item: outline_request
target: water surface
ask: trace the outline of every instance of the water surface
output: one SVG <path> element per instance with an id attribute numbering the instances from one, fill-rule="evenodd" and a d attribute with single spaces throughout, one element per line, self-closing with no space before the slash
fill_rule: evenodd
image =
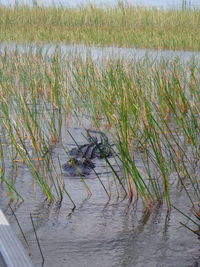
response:
<path id="1" fill-rule="evenodd" d="M 115 47 L 111 46 L 107 47 L 79 45 L 61 44 L 57 45 L 49 44 L 21 44 L 1 42 L 0 45 L 0 52 L 3 53 L 6 51 L 8 52 L 12 52 L 17 50 L 19 52 L 28 52 L 35 53 L 39 51 L 45 55 L 51 55 L 57 51 L 64 55 L 67 55 L 75 57 L 80 56 L 84 58 L 88 56 L 95 60 L 112 59 L 124 59 L 129 61 L 137 59 L 138 60 L 142 59 L 146 57 L 153 61 L 165 59 L 169 60 L 180 59 L 185 63 L 189 60 L 194 59 L 198 61 L 200 60 L 200 52 L 196 51 L 186 51 L 178 50 L 180 51 L 165 50 L 143 49 L 132 48 L 120 47 Z"/>
<path id="2" fill-rule="evenodd" d="M 15 201 L 12 205 L 32 250 L 32 259 L 35 266 L 41 266 L 42 259 L 38 248 L 30 218 L 30 211 L 32 214 L 36 230 L 45 259 L 45 266 L 52 267 L 56 266 L 79 267 L 107 267 L 158 266 L 179 267 L 199 266 L 200 262 L 199 253 L 199 241 L 195 235 L 181 226 L 179 222 L 184 220 L 182 215 L 174 211 L 168 214 L 165 204 L 159 206 L 155 205 L 151 211 L 144 209 L 140 202 L 135 206 L 130 204 L 128 200 L 123 198 L 123 192 L 118 186 L 119 194 L 118 196 L 112 174 L 108 171 L 99 176 L 108 189 L 112 196 L 110 201 L 99 181 L 94 174 L 89 175 L 85 180 L 93 195 L 90 195 L 80 179 L 63 177 L 66 187 L 77 207 L 73 212 L 72 209 L 73 205 L 65 193 L 62 203 L 48 203 L 44 198 L 39 188 L 32 179 L 28 169 L 19 162 L 17 170 L 16 189 L 26 198 L 23 203 Z M 77 123 L 73 125 L 64 124 L 62 132 L 63 145 L 69 148 L 73 147 L 73 141 L 67 133 L 67 129 L 76 137 L 76 141 L 80 144 L 84 144 L 83 129 L 81 124 L 78 128 Z M 16 221 L 7 205 L 8 197 L 2 184 L 0 191 L 0 206 L 7 215 L 10 222 L 15 231 L 21 236 Z M 177 190 L 175 183 L 172 189 L 173 204 L 183 210 L 190 210 L 190 204 L 185 193 Z M 61 144 L 57 144 L 54 149 L 54 160 L 59 155 L 62 164 L 68 159 Z M 96 160 L 97 171 L 106 170 L 106 163 L 102 160 Z M 138 167 L 143 168 L 138 156 L 136 160 Z M 13 171 L 11 165 L 7 170 L 7 177 Z M 85 120 L 85 125 L 89 126 L 89 121 Z M 59 170 L 58 163 L 55 167 Z M 114 160 L 110 162 L 114 165 Z"/>
<path id="3" fill-rule="evenodd" d="M 44 266 L 53 267 L 57 266 L 78 267 L 108 267 L 157 266 L 174 267 L 172 266 L 188 267 L 200 265 L 200 242 L 194 234 L 180 225 L 180 221 L 189 224 L 181 214 L 173 210 L 168 214 L 165 203 L 159 206 L 155 205 L 150 211 L 143 208 L 142 204 L 132 205 L 124 195 L 122 188 L 117 186 L 109 168 L 103 160 L 95 160 L 96 170 L 111 196 L 110 200 L 101 184 L 93 172 L 85 180 L 88 190 L 81 179 L 62 176 L 58 161 L 58 156 L 62 165 L 68 159 L 65 149 L 71 149 L 75 145 L 67 131 L 68 129 L 79 145 L 85 143 L 84 135 L 84 127 L 92 128 L 90 118 L 83 117 L 78 121 L 69 121 L 63 119 L 61 142 L 54 145 L 52 155 L 57 173 L 64 183 L 67 190 L 76 205 L 75 211 L 67 194 L 63 194 L 63 199 L 61 203 L 47 202 L 39 187 L 33 179 L 27 167 L 20 161 L 14 168 L 9 156 L 6 161 L 6 179 L 16 178 L 16 189 L 24 198 L 24 203 L 16 200 L 11 204 L 32 250 L 32 260 L 35 266 L 41 266 L 42 260 L 38 247 L 30 218 L 30 212 L 33 217 L 35 226 L 45 260 Z M 40 47 L 42 52 L 50 55 L 57 49 L 72 56 L 81 55 L 85 58 L 89 53 L 95 61 L 107 57 L 131 59 L 136 57 L 140 59 L 148 55 L 153 60 L 165 58 L 172 59 L 179 56 L 184 64 L 193 57 L 199 59 L 200 53 L 177 51 L 162 51 L 108 47 L 104 48 L 96 47 L 62 45 L 58 47 L 50 45 L 41 46 L 31 45 L 17 45 L 13 43 L 3 43 L 0 47 L 1 53 L 12 51 L 16 49 L 22 52 L 30 51 L 34 52 Z M 187 212 L 191 210 L 191 205 L 187 196 L 174 181 L 175 175 L 171 174 L 172 184 L 171 189 L 172 203 L 180 209 Z M 0 184 L 0 206 L 6 214 L 14 230 L 21 236 L 17 223 L 8 206 L 9 197 L 4 184 Z M 144 171 L 139 151 L 135 151 L 135 159 L 137 167 Z M 117 168 L 115 160 L 110 158 L 111 164 Z"/>

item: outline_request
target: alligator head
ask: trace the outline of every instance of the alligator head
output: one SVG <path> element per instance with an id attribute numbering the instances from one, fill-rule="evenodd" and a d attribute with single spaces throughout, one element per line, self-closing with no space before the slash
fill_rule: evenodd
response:
<path id="1" fill-rule="evenodd" d="M 85 176 L 89 175 L 91 171 L 95 168 L 95 164 L 92 161 L 92 159 L 99 158 L 103 158 L 111 156 L 111 145 L 109 144 L 107 136 L 104 133 L 91 130 L 86 130 L 87 134 L 86 140 L 87 139 L 89 143 L 87 144 L 81 145 L 74 148 L 68 153 L 71 157 L 66 163 L 62 165 L 62 167 L 67 176 Z M 99 135 L 100 136 L 100 140 L 98 140 L 97 136 L 91 135 L 95 133 Z"/>

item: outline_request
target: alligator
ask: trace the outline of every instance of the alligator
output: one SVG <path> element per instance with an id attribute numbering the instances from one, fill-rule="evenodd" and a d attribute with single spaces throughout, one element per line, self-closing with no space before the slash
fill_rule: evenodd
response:
<path id="1" fill-rule="evenodd" d="M 82 145 L 78 145 L 74 148 L 69 151 L 69 154 L 70 158 L 66 163 L 62 165 L 62 167 L 64 171 L 67 176 L 86 176 L 90 174 L 91 172 L 95 167 L 94 161 L 93 163 L 92 161 L 93 159 L 98 158 L 102 159 L 106 157 L 106 158 L 112 156 L 112 152 L 111 149 L 112 145 L 109 144 L 108 138 L 103 132 L 97 131 L 99 132 L 89 129 L 87 130 L 86 131 L 87 135 L 86 139 L 89 143 Z M 98 137 L 100 137 L 100 141 L 99 139 Z"/>

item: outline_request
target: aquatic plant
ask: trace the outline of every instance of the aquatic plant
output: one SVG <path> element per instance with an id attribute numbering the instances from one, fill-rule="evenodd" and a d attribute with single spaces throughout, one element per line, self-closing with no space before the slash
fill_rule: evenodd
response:
<path id="1" fill-rule="evenodd" d="M 150 207 L 156 202 L 165 201 L 169 210 L 171 206 L 170 192 L 174 184 L 183 188 L 187 194 L 192 207 L 195 202 L 200 202 L 200 193 L 198 179 L 200 123 L 199 119 L 200 111 L 199 102 L 200 98 L 199 89 L 199 64 L 192 59 L 186 66 L 179 59 L 154 62 L 147 58 L 140 61 L 130 61 L 107 59 L 100 64 L 89 57 L 83 59 L 79 56 L 61 55 L 58 51 L 49 56 L 40 50 L 30 51 L 26 53 L 4 51 L 0 56 L 0 97 L 1 115 L 0 119 L 1 135 L 0 147 L 1 163 L 1 180 L 14 195 L 18 190 L 14 186 L 14 181 L 9 180 L 5 172 L 6 166 L 10 162 L 14 168 L 19 161 L 26 165 L 48 199 L 61 201 L 65 192 L 75 208 L 75 204 L 65 186 L 59 157 L 55 158 L 52 154 L 58 142 L 62 143 L 62 131 L 64 122 L 74 117 L 79 123 L 85 115 L 89 117 L 93 127 L 109 133 L 114 143 L 113 152 L 117 165 L 121 168 L 121 173 L 117 172 L 108 158 L 104 157 L 105 162 L 113 174 L 116 185 L 116 193 L 122 192 L 133 202 L 141 199 L 146 207 Z M 94 171 L 109 198 L 110 194 L 98 174 Z M 82 180 L 87 191 L 91 193 L 86 180 Z"/>
<path id="2" fill-rule="evenodd" d="M 38 7 L 20 6 L 10 7 L 0 6 L 0 11 L 1 15 L 0 22 L 0 40 L 4 42 L 12 41 L 17 42 L 58 42 L 95 45 L 109 45 L 132 47 L 138 47 L 162 49 L 196 50 L 200 49 L 199 19 L 200 13 L 199 9 L 173 10 L 151 9 L 141 7 L 137 8 L 130 5 L 120 4 L 114 7 L 98 7 L 91 4 L 85 7 L 81 6 L 75 8 L 55 7 Z"/>
<path id="3" fill-rule="evenodd" d="M 127 182 L 130 198 L 135 191 L 140 195 L 146 205 L 148 205 L 156 200 L 161 201 L 164 196 L 169 209 L 170 207 L 170 185 L 172 176 L 176 176 L 181 184 L 184 184 L 186 179 L 190 181 L 196 197 L 199 202 L 199 188 L 196 173 L 199 155 L 199 134 L 200 130 L 199 126 L 199 92 L 197 88 L 199 81 L 198 79 L 199 71 L 196 67 L 194 73 L 194 62 L 190 62 L 188 67 L 182 66 L 180 61 L 164 61 L 157 64 L 152 63 L 145 58 L 142 62 L 132 63 L 126 63 L 122 61 L 110 61 L 105 63 L 102 68 L 91 62 L 81 62 L 73 73 L 77 84 L 75 91 L 77 95 L 76 102 L 82 103 L 83 107 L 87 109 L 96 126 L 98 127 L 103 126 L 112 129 L 114 139 L 119 153 L 119 157 L 124 171 L 124 177 Z M 143 162 L 142 166 L 137 165 L 137 158 Z M 194 170 L 195 175 L 190 172 Z M 192 88 L 189 84 L 193 84 Z M 194 91 L 194 83 L 196 88 Z"/>

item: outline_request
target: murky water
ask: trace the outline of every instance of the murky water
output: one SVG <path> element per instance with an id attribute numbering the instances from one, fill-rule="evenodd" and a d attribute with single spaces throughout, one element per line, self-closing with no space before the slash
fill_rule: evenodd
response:
<path id="1" fill-rule="evenodd" d="M 0 43 L 0 53 L 4 53 L 5 49 L 9 52 L 12 52 L 16 50 L 19 52 L 26 52 L 30 51 L 32 53 L 39 51 L 45 55 L 51 55 L 56 51 L 60 51 L 64 55 L 69 55 L 73 57 L 81 56 L 81 57 L 85 58 L 89 56 L 94 60 L 100 60 L 108 58 L 118 59 L 122 58 L 129 61 L 137 59 L 138 60 L 142 59 L 146 57 L 150 58 L 152 61 L 165 59 L 172 60 L 176 58 L 182 59 L 181 60 L 186 63 L 188 60 L 194 59 L 198 61 L 200 60 L 200 52 L 196 51 L 195 52 L 189 51 L 180 51 L 164 50 L 142 49 L 131 48 L 121 47 L 122 48 L 116 47 L 99 47 L 95 46 L 73 45 L 63 44 L 57 45 L 47 44 L 43 45 L 33 44 L 27 44 L 5 43 Z"/>
<path id="2" fill-rule="evenodd" d="M 123 190 L 116 185 L 112 173 L 103 160 L 95 160 L 96 170 L 100 175 L 101 180 L 111 195 L 110 200 L 98 179 L 94 173 L 90 174 L 85 180 L 87 187 L 80 178 L 62 177 L 69 194 L 77 207 L 73 210 L 73 204 L 64 192 L 62 203 L 47 203 L 39 187 L 33 180 L 28 170 L 23 163 L 18 163 L 17 168 L 13 169 L 11 162 L 7 161 L 6 177 L 16 177 L 16 190 L 23 195 L 25 201 L 11 203 L 16 215 L 29 243 L 32 253 L 31 257 L 35 266 L 41 266 L 42 260 L 38 247 L 30 218 L 30 212 L 33 217 L 35 226 L 45 260 L 44 266 L 53 267 L 57 266 L 78 267 L 108 267 L 113 266 L 126 267 L 159 266 L 179 267 L 200 266 L 200 243 L 195 235 L 180 225 L 179 221 L 185 221 L 182 215 L 175 211 L 167 214 L 166 206 L 154 206 L 151 211 L 145 210 L 139 201 L 137 206 L 130 205 L 128 199 L 124 197 Z M 56 144 L 53 150 L 53 157 L 57 171 L 61 176 L 61 171 L 57 160 L 59 155 L 61 164 L 66 162 L 67 156 L 63 146 L 70 149 L 75 145 L 67 131 L 68 129 L 79 144 L 83 144 L 85 140 L 82 134 L 84 133 L 83 127 L 91 127 L 89 119 L 81 119 L 82 123 L 72 122 L 64 124 L 62 130 L 62 143 Z M 139 56 L 145 56 L 146 50 L 142 50 L 110 48 L 103 48 L 90 47 L 89 51 L 95 59 L 105 56 L 112 55 L 108 53 L 131 58 L 130 55 Z M 8 197 L 4 185 L 0 184 L 0 206 L 6 214 L 15 231 L 21 236 L 17 223 L 8 206 Z M 175 183 L 171 189 L 173 204 L 182 210 L 190 210 L 191 205 L 185 192 L 178 190 Z M 199 53 L 162 51 L 161 55 L 176 57 L 177 53 L 181 53 L 183 60 L 187 60 L 193 56 L 200 57 Z M 86 47 L 80 46 L 73 47 L 62 45 L 63 51 L 70 49 L 75 52 L 78 48 L 82 55 L 86 55 L 88 51 Z M 161 56 L 157 51 L 149 51 L 155 59 Z M 31 47 L 19 45 L 17 47 L 21 52 Z M 46 46 L 48 53 L 54 51 L 56 47 Z M 111 158 L 111 163 L 118 171 L 116 161 Z M 9 44 L 7 49 L 16 49 L 15 44 Z M 138 166 L 142 167 L 138 156 L 136 160 Z M 1 44 L 1 52 L 5 49 L 6 44 Z M 87 191 L 91 191 L 92 195 Z"/>
<path id="3" fill-rule="evenodd" d="M 183 220 L 183 216 L 176 212 L 167 215 L 166 205 L 153 207 L 152 211 L 145 210 L 139 202 L 135 208 L 129 203 L 127 199 L 123 199 L 123 193 L 118 187 L 119 195 L 117 193 L 112 175 L 106 167 L 104 160 L 95 161 L 97 172 L 105 172 L 101 176 L 101 180 L 112 195 L 110 202 L 98 179 L 92 174 L 85 180 L 89 189 L 90 189 L 93 195 L 89 195 L 87 190 L 82 181 L 78 178 L 64 178 L 65 186 L 77 207 L 72 211 L 73 206 L 66 194 L 61 204 L 51 203 L 46 202 L 39 188 L 33 181 L 29 172 L 22 163 L 18 164 L 17 172 L 16 187 L 19 193 L 23 193 L 25 200 L 23 203 L 13 202 L 12 206 L 29 243 L 32 251 L 32 259 L 35 266 L 41 266 L 42 259 L 38 247 L 30 218 L 30 213 L 32 214 L 35 226 L 45 260 L 45 266 L 52 267 L 56 266 L 79 267 L 86 267 L 95 266 L 99 267 L 114 266 L 128 267 L 135 266 L 183 266 L 187 267 L 192 266 L 199 266 L 200 262 L 199 253 L 200 252 L 199 241 L 195 235 L 180 225 L 179 222 Z M 82 127 L 77 125 L 63 126 L 63 146 L 71 148 L 74 141 L 66 133 L 68 129 L 76 138 L 76 141 L 80 144 L 84 143 L 84 139 L 82 135 L 84 132 Z M 7 205 L 8 197 L 1 185 L 1 197 L 0 206 L 7 215 L 10 222 L 15 231 L 21 236 L 15 219 Z M 185 193 L 177 191 L 175 185 L 173 191 L 173 203 L 182 210 L 190 210 L 190 204 Z M 67 159 L 66 153 L 62 148 L 61 144 L 57 144 L 54 150 L 54 158 L 60 157 L 61 163 L 64 163 Z M 11 165 L 7 172 L 7 177 L 11 176 L 12 170 Z M 116 164 L 111 158 L 111 164 Z M 89 122 L 85 121 L 88 127 Z"/>

